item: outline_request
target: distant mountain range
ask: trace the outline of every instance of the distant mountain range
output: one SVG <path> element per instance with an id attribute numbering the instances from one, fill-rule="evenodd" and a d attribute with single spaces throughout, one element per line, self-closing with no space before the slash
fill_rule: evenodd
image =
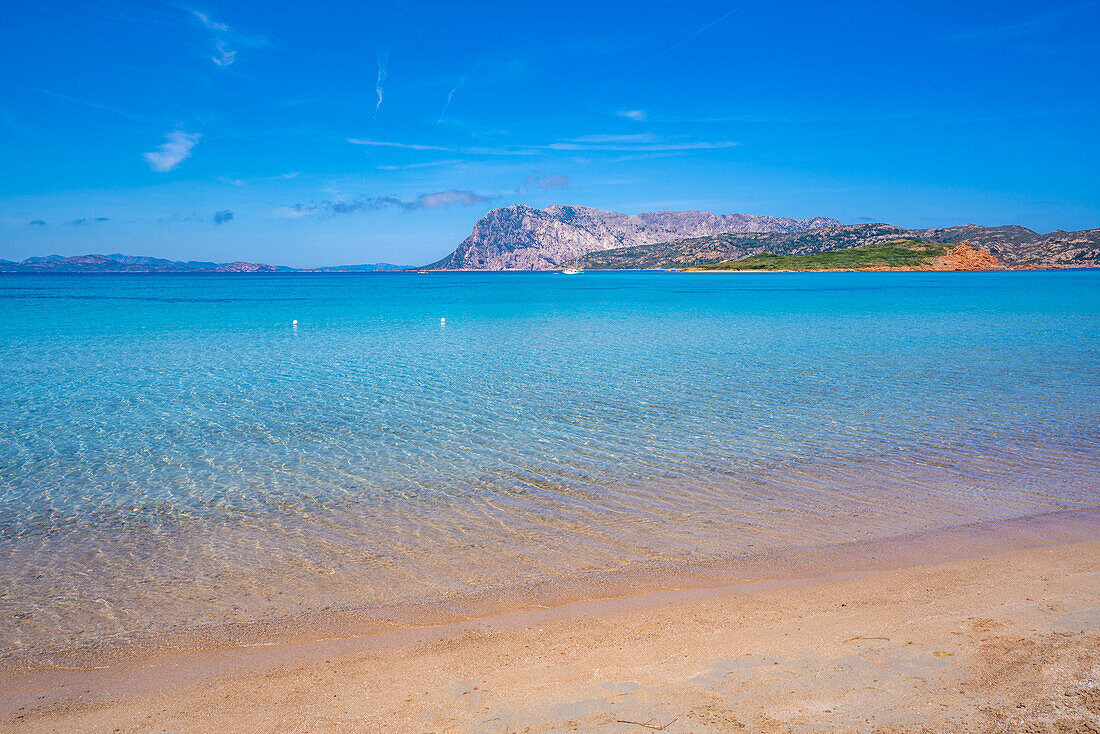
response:
<path id="1" fill-rule="evenodd" d="M 696 211 L 667 211 L 629 215 L 580 206 L 551 206 L 541 209 L 518 205 L 491 210 L 475 223 L 472 233 L 450 255 L 420 270 L 549 270 L 578 265 L 591 269 L 666 269 L 704 266 L 765 253 L 780 255 L 803 255 L 834 251 L 903 239 L 937 243 L 968 242 L 985 249 L 1009 267 L 1100 267 L 1100 229 L 1041 234 L 1017 225 L 992 227 L 969 225 L 931 229 L 907 229 L 883 223 L 847 225 L 825 217 L 798 219 L 740 214 L 719 215 Z M 172 260 L 115 254 L 99 255 L 31 257 L 18 263 L 0 260 L 0 272 L 41 272 L 92 273 L 115 272 L 196 273 L 366 272 L 410 270 L 415 268 L 381 263 L 303 269 L 244 262 L 222 263 Z"/>
<path id="2" fill-rule="evenodd" d="M 551 270 L 585 254 L 630 246 L 652 246 L 678 238 L 710 236 L 734 232 L 800 232 L 828 225 L 840 225 L 837 220 L 825 218 L 797 219 L 738 214 L 719 215 L 697 211 L 667 211 L 629 215 L 582 206 L 552 206 L 536 209 L 522 204 L 492 210 L 476 222 L 471 235 L 450 255 L 424 269 L 449 270 Z"/>
<path id="3" fill-rule="evenodd" d="M 107 255 L 94 254 L 68 257 L 59 255 L 33 257 L 17 262 L 0 259 L 0 272 L 32 273 L 37 272 L 68 273 L 267 273 L 292 272 L 371 272 L 404 270 L 403 266 L 382 263 L 325 267 L 313 269 L 301 269 L 257 263 L 243 262 L 220 263 L 199 261 L 174 261 L 165 259 L 121 254 Z"/>
<path id="4" fill-rule="evenodd" d="M 1100 267 L 1100 229 L 1040 234 L 1021 226 L 986 227 L 971 225 L 943 228 L 910 230 L 886 224 L 859 224 L 855 225 L 831 225 L 803 232 L 783 233 L 727 233 L 703 237 L 673 239 L 667 242 L 623 247 L 586 254 L 582 264 L 589 269 L 658 269 L 695 267 L 736 260 L 763 253 L 779 255 L 806 255 L 906 239 L 937 243 L 955 243 L 966 241 L 985 249 L 1008 266 L 1059 267 Z M 563 264 L 572 265 L 581 263 L 578 258 Z"/>

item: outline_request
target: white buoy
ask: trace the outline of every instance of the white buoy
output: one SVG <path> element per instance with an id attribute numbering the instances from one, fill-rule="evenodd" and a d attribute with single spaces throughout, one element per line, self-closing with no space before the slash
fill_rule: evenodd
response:
<path id="1" fill-rule="evenodd" d="M 297 321 L 296 319 L 292 321 L 292 325 L 295 326 L 299 325 L 298 324 L 298 319 Z"/>
<path id="2" fill-rule="evenodd" d="M 441 317 L 440 321 L 440 325 L 442 326 L 445 325 L 446 321 L 446 319 L 442 317 Z"/>

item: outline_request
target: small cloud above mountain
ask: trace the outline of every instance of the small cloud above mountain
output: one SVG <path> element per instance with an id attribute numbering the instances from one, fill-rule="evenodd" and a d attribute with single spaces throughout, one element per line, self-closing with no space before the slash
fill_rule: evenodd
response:
<path id="1" fill-rule="evenodd" d="M 542 176 L 537 174 L 533 174 L 529 176 L 520 184 L 515 189 L 515 194 L 521 194 L 529 191 L 533 189 L 548 189 L 565 187 L 569 185 L 569 179 L 564 175 L 559 173 L 549 176 Z"/>
<path id="2" fill-rule="evenodd" d="M 433 209 L 444 208 L 454 205 L 468 206 L 489 201 L 488 198 L 472 191 L 451 189 L 439 192 L 419 195 L 416 199 L 411 202 L 400 204 L 405 208 L 410 210 L 421 209 Z"/>
<path id="3" fill-rule="evenodd" d="M 555 174 L 555 175 L 543 177 L 536 175 L 529 176 L 524 182 L 521 189 L 539 188 L 543 189 L 564 187 L 569 185 L 568 178 L 562 174 Z"/>
<path id="4" fill-rule="evenodd" d="M 647 120 L 647 113 L 642 110 L 624 110 L 616 113 L 619 116 L 639 122 L 643 122 Z"/>
<path id="5" fill-rule="evenodd" d="M 215 225 L 221 225 L 229 222 L 234 219 L 234 212 L 230 210 L 222 210 L 217 212 L 213 216 L 213 221 Z"/>
<path id="6" fill-rule="evenodd" d="M 410 200 L 405 200 L 395 196 L 369 197 L 346 200 L 330 200 L 309 204 L 299 204 L 278 210 L 277 214 L 285 218 L 295 218 L 312 214 L 347 214 L 396 207 L 409 211 L 442 209 L 452 206 L 469 206 L 490 201 L 489 197 L 467 190 L 448 189 L 440 192 L 423 193 Z"/>

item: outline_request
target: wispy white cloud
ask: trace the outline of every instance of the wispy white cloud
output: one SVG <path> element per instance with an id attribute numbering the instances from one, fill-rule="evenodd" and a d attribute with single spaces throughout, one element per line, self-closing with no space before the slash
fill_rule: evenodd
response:
<path id="1" fill-rule="evenodd" d="M 203 12 L 193 10 L 192 14 L 208 29 L 220 32 L 228 32 L 228 28 L 227 24 L 213 21 Z"/>
<path id="2" fill-rule="evenodd" d="M 611 143 L 632 144 L 656 142 L 660 139 L 653 133 L 637 133 L 633 134 L 593 134 L 585 135 L 568 139 L 566 142 L 582 144 L 606 144 Z"/>
<path id="3" fill-rule="evenodd" d="M 377 52 L 377 68 L 378 66 L 376 86 L 377 102 L 373 117 L 377 117 L 383 103 L 383 98 L 385 82 L 388 75 L 389 49 L 383 49 Z"/>
<path id="4" fill-rule="evenodd" d="M 699 28 L 687 36 L 679 40 L 607 85 L 602 91 L 605 91 L 611 87 L 629 77 L 663 57 L 672 51 L 725 20 L 735 13 L 752 3 L 755 0 L 748 0 L 734 7 L 721 16 Z"/>
<path id="5" fill-rule="evenodd" d="M 632 134 L 591 134 L 540 145 L 518 144 L 493 147 L 479 146 L 454 147 L 354 138 L 347 138 L 347 142 L 362 146 L 427 151 L 441 151 L 474 156 L 530 156 L 539 155 L 540 151 L 617 152 L 643 153 L 648 152 L 676 152 L 696 150 L 709 150 L 735 147 L 741 144 L 731 141 L 689 141 L 673 138 L 662 138 L 651 133 Z"/>
<path id="6" fill-rule="evenodd" d="M 291 171 L 286 173 L 269 176 L 250 178 L 251 179 L 236 178 L 225 176 L 219 176 L 217 180 L 231 185 L 240 187 L 258 183 L 293 179 L 300 175 L 298 171 Z"/>
<path id="7" fill-rule="evenodd" d="M 614 145 L 585 145 L 573 143 L 555 143 L 543 147 L 550 150 L 571 151 L 628 151 L 651 152 L 663 152 L 718 149 L 737 147 L 739 143 L 732 141 L 719 141 L 717 142 L 676 143 L 632 146 Z"/>
<path id="8" fill-rule="evenodd" d="M 486 156 L 494 157 L 497 156 L 529 156 L 538 155 L 537 149 L 527 146 L 518 147 L 512 146 L 510 147 L 469 147 L 457 149 L 459 152 L 471 155 Z"/>
<path id="9" fill-rule="evenodd" d="M 383 147 L 397 148 L 413 150 L 423 150 L 450 151 L 454 149 L 446 147 L 429 145 L 415 144 L 385 141 L 379 141 L 357 138 L 347 138 L 347 142 L 356 145 L 364 146 Z"/>
<path id="10" fill-rule="evenodd" d="M 198 142 L 201 137 L 200 133 L 189 133 L 178 130 L 168 132 L 166 142 L 159 146 L 156 151 L 143 153 L 143 156 L 155 172 L 166 172 L 175 169 L 180 163 L 191 155 L 191 150 Z"/>
<path id="11" fill-rule="evenodd" d="M 1003 42 L 1021 39 L 1032 34 L 1047 33 L 1057 30 L 1071 19 L 1072 15 L 1082 10 L 1088 10 L 1095 6 L 1096 2 L 1082 2 L 1049 9 L 1025 19 L 998 25 L 981 26 L 959 29 L 949 34 L 948 39 L 957 43 L 990 42 Z"/>
<path id="12" fill-rule="evenodd" d="M 611 151 L 634 152 L 664 152 L 719 149 L 735 147 L 740 144 L 733 141 L 687 141 L 661 138 L 650 133 L 642 134 L 612 135 L 595 134 L 582 136 L 537 147 L 541 149 L 561 151 Z"/>
<path id="13" fill-rule="evenodd" d="M 469 206 L 489 201 L 489 198 L 468 190 L 450 190 L 420 195 L 412 202 L 400 204 L 407 209 L 433 209 L 446 208 L 454 205 Z"/>
<path id="14" fill-rule="evenodd" d="M 212 61 L 220 67 L 226 67 L 232 64 L 236 59 L 237 52 L 234 50 L 228 50 L 220 41 L 216 46 L 220 55 L 212 57 Z"/>
<path id="15" fill-rule="evenodd" d="M 466 76 L 463 75 L 458 82 L 449 92 L 442 110 L 436 124 L 443 122 L 453 99 L 456 93 L 466 82 Z"/>
<path id="16" fill-rule="evenodd" d="M 237 33 L 231 32 L 228 24 L 213 20 L 208 14 L 192 9 L 191 14 L 198 20 L 205 29 L 212 32 L 213 42 L 217 53 L 210 58 L 219 68 L 225 68 L 233 64 L 237 59 L 237 51 L 234 47 L 243 45 L 253 47 L 267 46 L 267 42 L 264 38 L 250 37 Z"/>
<path id="17" fill-rule="evenodd" d="M 517 189 L 517 193 L 534 188 L 546 189 L 564 187 L 568 186 L 569 182 L 568 178 L 564 175 L 559 173 L 551 176 L 530 175 Z"/>
<path id="18" fill-rule="evenodd" d="M 642 110 L 624 110 L 616 113 L 619 116 L 636 121 L 643 122 L 647 120 L 647 113 Z"/>
<path id="19" fill-rule="evenodd" d="M 443 159 L 439 160 L 429 161 L 424 162 L 398 165 L 381 165 L 374 167 L 379 170 L 388 171 L 394 171 L 416 169 L 442 166 L 460 164 L 464 162 L 460 159 Z"/>
<path id="20" fill-rule="evenodd" d="M 41 93 L 70 103 L 87 107 L 109 113 L 123 118 L 135 120 L 144 120 L 144 118 L 121 109 L 94 101 L 73 97 L 48 90 L 42 89 Z"/>
<path id="21" fill-rule="evenodd" d="M 318 213 L 300 205 L 292 206 L 284 206 L 276 207 L 273 212 L 276 217 L 286 219 L 295 219 L 308 216 Z"/>
<path id="22" fill-rule="evenodd" d="M 275 210 L 276 216 L 284 218 L 297 218 L 314 214 L 333 215 L 347 214 L 395 207 L 409 211 L 432 210 L 456 206 L 470 206 L 490 201 L 489 197 L 467 190 L 448 189 L 439 192 L 423 193 L 410 200 L 405 200 L 395 196 L 363 197 L 351 199 L 328 200 L 307 204 L 300 203 L 289 207 L 281 207 Z"/>

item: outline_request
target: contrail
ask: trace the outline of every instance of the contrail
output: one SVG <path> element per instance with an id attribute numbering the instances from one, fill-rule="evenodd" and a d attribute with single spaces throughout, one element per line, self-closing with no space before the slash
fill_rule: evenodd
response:
<path id="1" fill-rule="evenodd" d="M 388 64 L 388 58 L 389 52 L 387 48 L 377 53 L 378 74 L 376 84 L 377 102 L 373 117 L 377 117 L 383 102 L 383 98 L 384 84 L 387 76 Z"/>
<path id="2" fill-rule="evenodd" d="M 601 91 L 605 91 L 611 87 L 651 64 L 665 55 L 724 20 L 736 12 L 751 4 L 755 0 L 747 0 L 747 1 L 735 7 L 713 21 L 695 31 L 689 35 L 665 49 L 645 62 L 620 77 L 604 87 Z"/>
<path id="3" fill-rule="evenodd" d="M 466 80 L 466 76 L 464 74 L 460 79 L 456 86 L 452 88 L 448 94 L 444 105 L 437 123 L 442 122 L 448 110 L 455 93 L 463 86 Z"/>

